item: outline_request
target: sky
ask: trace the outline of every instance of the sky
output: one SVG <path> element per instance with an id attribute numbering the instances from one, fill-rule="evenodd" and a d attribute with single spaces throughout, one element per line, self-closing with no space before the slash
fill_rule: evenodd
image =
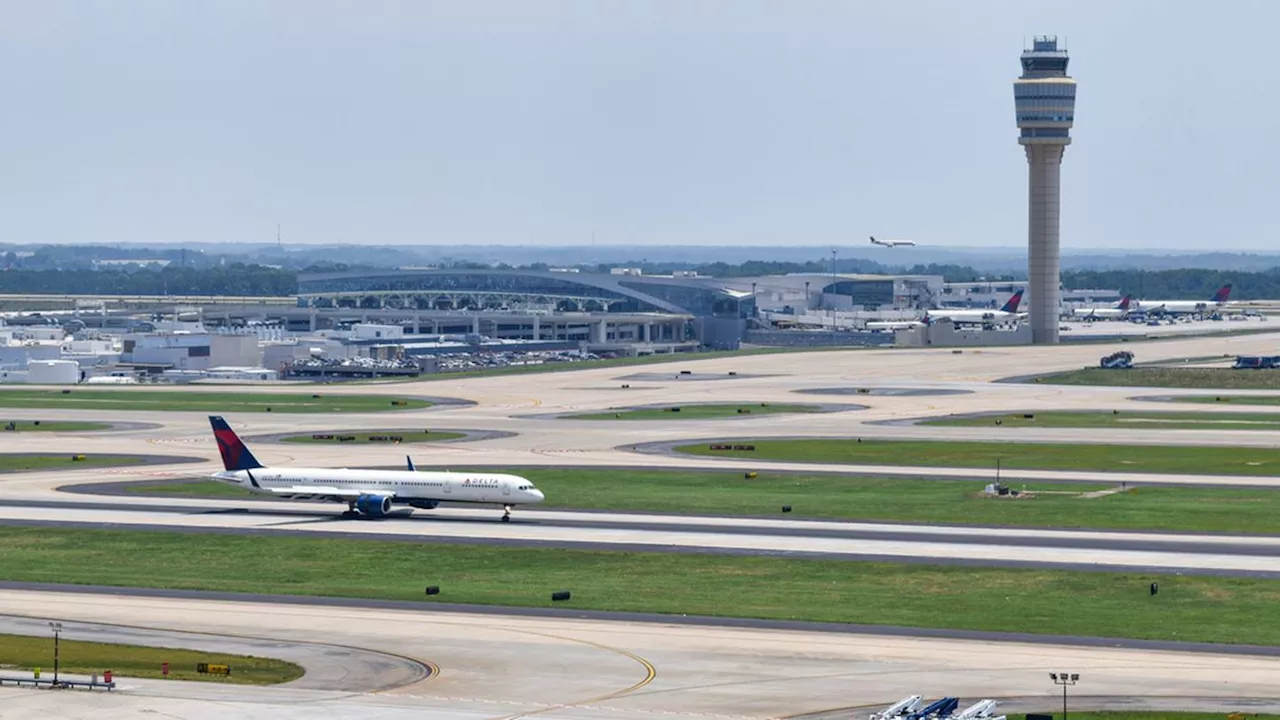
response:
<path id="1" fill-rule="evenodd" d="M 1020 52 L 1035 34 L 1056 34 L 1066 42 L 1079 88 L 1073 141 L 1063 162 L 1062 248 L 1126 248 L 1161 251 L 1274 250 L 1280 167 L 1273 28 L 1280 26 L 1280 4 L 1269 0 L 1058 0 L 775 0 L 350 0 L 82 0 L 0 1 L 0 243 L 258 242 L 274 240 L 279 223 L 285 243 L 431 244 L 854 245 L 873 234 L 953 247 L 1023 246 L 1026 236 L 1026 165 L 1014 122 L 1012 90 Z"/>

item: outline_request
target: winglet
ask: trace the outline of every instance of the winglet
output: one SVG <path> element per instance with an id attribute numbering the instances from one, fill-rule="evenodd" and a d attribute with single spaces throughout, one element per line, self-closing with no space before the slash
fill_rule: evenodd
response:
<path id="1" fill-rule="evenodd" d="M 410 456 L 406 454 L 407 467 L 408 471 L 412 472 L 417 470 L 416 469 Z"/>
<path id="2" fill-rule="evenodd" d="M 261 489 L 261 486 L 252 475 L 251 470 L 247 469 L 245 471 L 251 484 L 254 488 Z"/>

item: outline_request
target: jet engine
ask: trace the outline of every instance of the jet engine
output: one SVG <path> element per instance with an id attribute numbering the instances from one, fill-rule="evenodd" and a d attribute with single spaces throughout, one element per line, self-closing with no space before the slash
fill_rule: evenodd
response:
<path id="1" fill-rule="evenodd" d="M 358 497 L 355 503 L 355 509 L 363 516 L 372 518 L 385 517 L 391 510 L 392 504 L 390 496 L 382 495 L 365 494 Z"/>

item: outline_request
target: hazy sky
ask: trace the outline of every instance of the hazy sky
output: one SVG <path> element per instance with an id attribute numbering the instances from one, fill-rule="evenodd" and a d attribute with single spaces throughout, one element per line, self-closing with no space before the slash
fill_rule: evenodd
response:
<path id="1" fill-rule="evenodd" d="M 1011 85 L 1025 37 L 1047 33 L 1067 38 L 1073 76 L 1080 82 L 1074 139 L 1064 161 L 1063 247 L 1124 247 L 1179 250 L 1276 249 L 1280 172 L 1275 36 L 1280 10 L 1275 0 L 1200 2 L 1177 0 L 935 0 L 676 0 L 522 0 L 386 1 L 186 0 L 0 0 L 0 242 L 272 241 L 279 221 L 286 242 L 576 244 L 653 244 L 864 244 L 868 234 L 915 238 L 931 244 L 980 246 L 1025 244 L 1026 162 L 1016 139 Z"/>

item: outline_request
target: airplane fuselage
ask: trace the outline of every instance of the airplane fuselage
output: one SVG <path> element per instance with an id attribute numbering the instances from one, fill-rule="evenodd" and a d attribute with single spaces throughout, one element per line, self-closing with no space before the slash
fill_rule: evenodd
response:
<path id="1" fill-rule="evenodd" d="M 1203 313 L 1221 308 L 1223 305 L 1210 301 L 1187 301 L 1138 301 L 1136 309 L 1142 312 L 1158 312 L 1174 314 L 1181 313 Z"/>
<path id="2" fill-rule="evenodd" d="M 213 479 L 239 486 L 252 492 L 288 499 L 311 500 L 320 499 L 339 501 L 332 496 L 332 491 L 357 492 L 372 496 L 389 496 L 393 504 L 408 505 L 445 502 L 488 503 L 507 505 L 531 504 L 543 501 L 544 495 L 529 481 L 516 475 L 472 472 L 401 471 L 328 468 L 278 468 L 264 467 L 252 470 L 223 470 L 212 475 Z"/>
<path id="3" fill-rule="evenodd" d="M 1021 314 L 998 310 L 983 311 L 971 310 L 959 310 L 955 311 L 946 311 L 930 314 L 931 319 L 935 321 L 947 321 L 955 323 L 986 323 L 1007 322 L 1019 319 Z"/>

